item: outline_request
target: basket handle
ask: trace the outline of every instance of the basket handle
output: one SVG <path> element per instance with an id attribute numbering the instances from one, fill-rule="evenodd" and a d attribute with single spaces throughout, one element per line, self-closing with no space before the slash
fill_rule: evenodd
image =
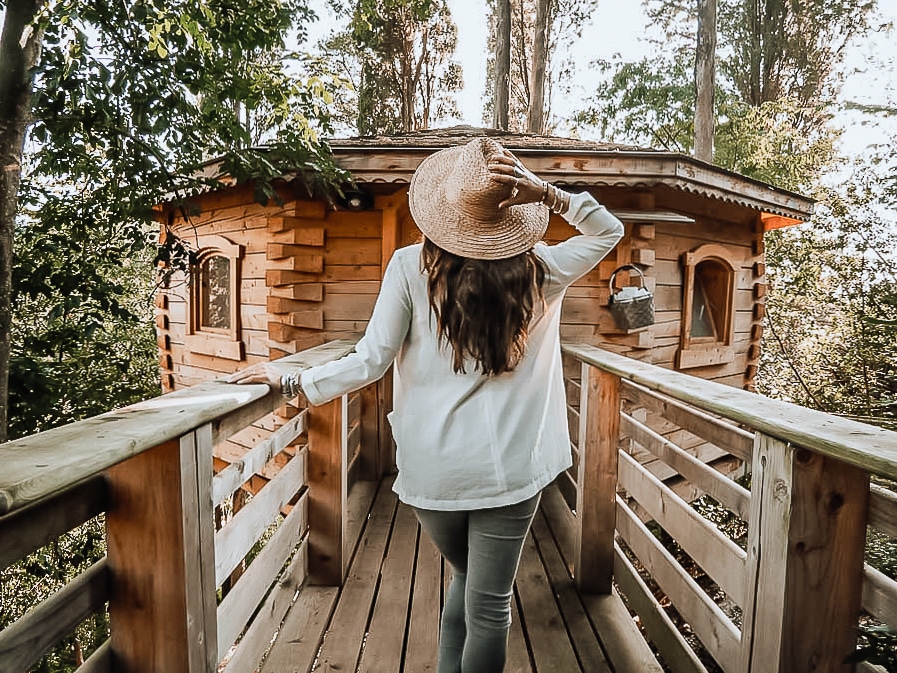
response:
<path id="1" fill-rule="evenodd" d="M 636 266 L 632 264 L 627 264 L 619 267 L 613 271 L 609 281 L 609 286 L 612 294 L 615 290 L 614 284 L 618 272 L 626 270 L 633 270 L 637 272 L 640 278 L 641 287 L 645 287 L 645 280 L 643 272 Z"/>

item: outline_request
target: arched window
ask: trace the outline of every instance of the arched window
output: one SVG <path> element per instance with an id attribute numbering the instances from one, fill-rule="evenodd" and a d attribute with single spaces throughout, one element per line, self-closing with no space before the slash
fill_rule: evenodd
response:
<path id="1" fill-rule="evenodd" d="M 735 266 L 730 252 L 721 245 L 709 244 L 683 255 L 683 298 L 682 329 L 677 364 L 679 369 L 727 363 L 734 359 L 733 337 L 734 317 Z"/>
<path id="2" fill-rule="evenodd" d="M 189 332 L 186 345 L 191 351 L 229 359 L 242 360 L 244 351 L 241 338 L 240 319 L 239 274 L 243 248 L 223 237 L 210 237 L 202 241 L 205 245 L 198 251 L 196 261 L 191 273 L 190 310 Z"/>

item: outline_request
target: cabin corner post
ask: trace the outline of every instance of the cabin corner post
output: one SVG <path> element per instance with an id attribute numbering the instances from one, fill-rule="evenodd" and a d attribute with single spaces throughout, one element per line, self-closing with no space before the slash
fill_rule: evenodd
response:
<path id="1" fill-rule="evenodd" d="M 756 433 L 752 473 L 752 503 L 748 545 L 748 562 L 752 587 L 744 613 L 742 669 L 743 673 L 849 673 L 855 666 L 843 662 L 856 648 L 857 625 L 861 607 L 865 541 L 869 494 L 869 472 L 759 433 Z"/>
<path id="2" fill-rule="evenodd" d="M 582 369 L 579 442 L 580 458 L 578 474 L 576 532 L 574 567 L 575 580 L 580 591 L 588 593 L 611 594 L 613 576 L 619 431 L 621 403 L 621 382 L 618 376 L 584 363 Z"/>
<path id="3" fill-rule="evenodd" d="M 217 627 L 214 561 L 214 525 L 211 492 L 212 464 L 212 431 L 207 424 L 196 431 L 153 448 L 109 469 L 106 474 L 109 485 L 109 505 L 106 516 L 110 589 L 111 646 L 115 670 L 130 673 L 164 673 L 175 670 L 191 673 L 212 673 L 217 667 Z"/>
<path id="4" fill-rule="evenodd" d="M 309 551 L 308 562 L 309 582 L 316 585 L 341 586 L 346 576 L 348 561 L 344 548 L 347 520 L 347 429 L 346 425 L 348 397 L 344 395 L 328 403 L 308 409 L 308 468 L 307 479 L 309 491 L 308 499 Z"/>

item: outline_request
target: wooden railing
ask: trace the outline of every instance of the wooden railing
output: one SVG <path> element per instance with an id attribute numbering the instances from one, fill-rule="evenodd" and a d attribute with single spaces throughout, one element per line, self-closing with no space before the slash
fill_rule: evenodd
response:
<path id="1" fill-rule="evenodd" d="M 704 651 L 727 673 L 801 673 L 855 670 L 845 659 L 855 651 L 860 613 L 897 631 L 897 582 L 864 563 L 867 525 L 897 539 L 897 493 L 870 484 L 870 475 L 897 480 L 897 433 L 825 414 L 642 363 L 586 345 L 564 347 L 575 467 L 559 481 L 563 495 L 545 502 L 566 525 L 576 581 L 583 590 L 607 594 L 614 581 L 672 672 L 706 672 L 707 668 L 678 625 L 685 623 Z M 734 523 L 747 529 L 739 544 L 688 503 L 701 492 L 710 496 Z M 750 491 L 706 462 L 729 454 L 743 460 L 750 476 Z M 659 595 L 675 609 L 672 614 L 662 606 Z M 863 662 L 856 669 L 877 670 Z"/>
<path id="2" fill-rule="evenodd" d="M 377 385 L 317 408 L 298 410 L 262 386 L 237 386 L 211 382 L 0 446 L 0 569 L 4 569 L 93 517 L 104 516 L 108 555 L 0 632 L 0 672 L 25 672 L 88 617 L 108 608 L 112 636 L 81 665 L 78 671 L 242 672 L 255 670 L 301 584 L 340 585 L 385 461 L 379 454 L 381 419 Z M 353 347 L 349 342 L 334 342 L 278 362 L 310 366 L 340 357 Z M 242 457 L 213 475 L 213 448 L 227 442 L 247 447 Z"/>
<path id="3" fill-rule="evenodd" d="M 582 593 L 602 594 L 616 586 L 673 673 L 704 671 L 708 655 L 727 673 L 795 673 L 852 670 L 842 660 L 855 649 L 860 612 L 897 629 L 897 583 L 863 562 L 867 525 L 897 539 L 897 495 L 868 483 L 870 474 L 897 480 L 897 434 L 651 366 L 587 346 L 566 346 L 574 468 L 543 495 L 543 506 Z M 87 521 L 103 518 L 109 554 L 30 609 L 0 633 L 0 672 L 24 672 L 89 616 L 108 610 L 112 635 L 78 670 L 84 672 L 255 671 L 289 607 L 301 604 L 310 584 L 340 586 L 379 478 L 392 468 L 385 414 L 390 408 L 388 385 L 382 382 L 320 407 L 299 410 L 262 386 L 235 386 L 213 381 L 107 414 L 0 446 L 0 569 L 7 568 Z M 688 503 L 703 492 L 747 534 L 733 540 Z M 278 362 L 310 366 L 342 356 L 353 344 L 337 341 Z M 730 477 L 750 473 L 750 491 Z"/>

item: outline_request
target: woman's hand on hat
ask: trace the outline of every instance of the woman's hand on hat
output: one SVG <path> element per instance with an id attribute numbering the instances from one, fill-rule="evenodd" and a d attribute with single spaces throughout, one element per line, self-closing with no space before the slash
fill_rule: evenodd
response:
<path id="1" fill-rule="evenodd" d="M 502 184 L 512 186 L 512 191 L 510 197 L 499 204 L 499 208 L 506 208 L 510 206 L 542 201 L 545 183 L 536 176 L 528 169 L 511 153 L 506 150 L 503 155 L 494 156 L 490 161 L 488 168 L 493 179 Z"/>

